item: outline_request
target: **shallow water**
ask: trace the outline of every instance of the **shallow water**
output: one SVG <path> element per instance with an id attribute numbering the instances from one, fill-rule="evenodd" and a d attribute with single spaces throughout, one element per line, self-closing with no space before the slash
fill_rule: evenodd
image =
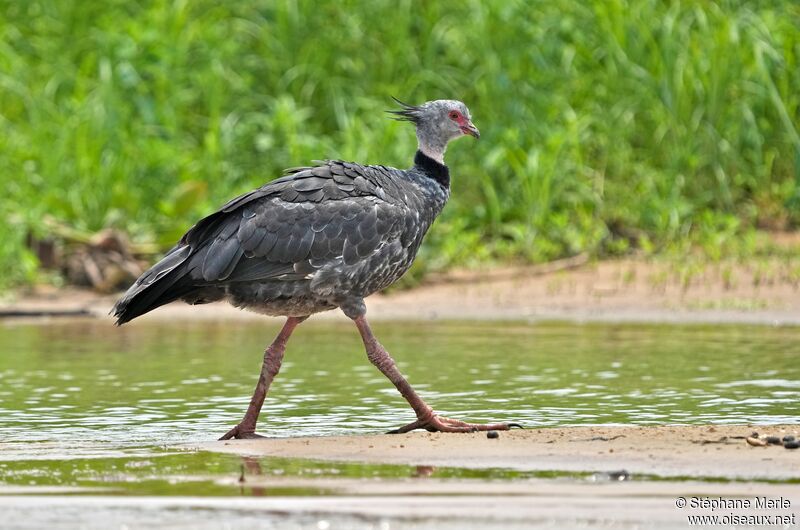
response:
<path id="1" fill-rule="evenodd" d="M 122 492 L 219 495 L 242 493 L 208 478 L 240 473 L 241 457 L 176 453 L 164 448 L 183 442 L 215 439 L 238 421 L 245 410 L 259 370 L 263 347 L 277 331 L 280 321 L 263 322 L 165 322 L 136 324 L 120 328 L 98 321 L 49 322 L 45 324 L 4 323 L 0 339 L 0 484 L 104 486 Z M 786 327 L 537 324 L 436 322 L 432 323 L 376 323 L 373 329 L 417 389 L 439 412 L 468 421 L 514 420 L 530 427 L 582 424 L 731 423 L 797 423 L 800 392 L 800 328 Z M 285 436 L 378 433 L 413 420 L 413 414 L 388 381 L 368 363 L 355 328 L 347 322 L 304 322 L 288 345 L 285 363 L 264 406 L 259 432 L 271 436 Z M 299 474 L 316 470 L 349 476 L 410 476 L 415 470 L 407 467 L 308 463 L 263 458 L 260 465 L 280 473 Z M 497 470 L 482 473 L 503 479 L 505 471 Z"/>

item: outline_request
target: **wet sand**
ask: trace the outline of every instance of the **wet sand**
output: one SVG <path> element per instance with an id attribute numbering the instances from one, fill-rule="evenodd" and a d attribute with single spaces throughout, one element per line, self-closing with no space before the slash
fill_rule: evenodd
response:
<path id="1" fill-rule="evenodd" d="M 159 528 L 404 529 L 489 529 L 636 528 L 681 529 L 689 527 L 688 515 L 796 517 L 800 500 L 800 450 L 788 450 L 780 446 L 754 447 L 739 438 L 757 430 L 761 436 L 798 434 L 797 426 L 658 426 L 650 427 L 574 427 L 502 432 L 498 439 L 488 439 L 484 433 L 460 434 L 416 433 L 397 435 L 271 439 L 199 443 L 182 446 L 182 450 L 219 451 L 243 456 L 245 475 L 210 478 L 242 493 L 241 497 L 170 497 L 102 496 L 101 492 L 88 490 L 79 496 L 51 496 L 44 493 L 66 493 L 32 488 L 0 488 L 0 518 L 13 522 L 9 528 Z M 281 476 L 269 472 L 269 460 L 249 460 L 249 456 L 270 456 L 415 465 L 406 477 L 375 478 Z M 457 479 L 437 477 L 438 466 L 596 472 L 592 474 L 553 474 L 553 478 Z M 719 500 L 751 503 L 746 507 L 698 507 L 697 502 Z M 758 508 L 756 498 L 769 498 L 781 507 Z M 287 497 L 287 488 L 306 493 Z"/>
<path id="2" fill-rule="evenodd" d="M 188 450 L 217 451 L 255 457 L 271 456 L 416 465 L 416 471 L 406 479 L 292 478 L 247 473 L 243 483 L 263 490 L 288 487 L 321 489 L 340 497 L 315 500 L 270 501 L 272 507 L 298 514 L 347 515 L 365 520 L 390 518 L 393 528 L 687 528 L 689 515 L 777 515 L 796 518 L 800 499 L 800 489 L 795 482 L 800 476 L 800 451 L 777 446 L 753 447 L 744 438 L 757 431 L 760 437 L 798 435 L 798 425 L 719 425 L 715 426 L 590 426 L 502 431 L 497 439 L 488 439 L 485 433 L 455 434 L 416 432 L 400 435 L 387 435 L 219 441 L 183 446 Z M 504 468 L 523 471 L 593 472 L 583 475 L 554 475 L 551 479 L 525 478 L 514 480 L 448 480 L 435 477 L 439 466 L 478 468 Z M 748 499 L 752 505 L 745 509 L 716 509 L 675 506 L 685 499 L 689 502 L 705 499 Z M 756 510 L 754 498 L 764 496 L 790 503 L 787 509 Z"/>
<path id="3" fill-rule="evenodd" d="M 499 433 L 498 439 L 488 439 L 485 433 L 456 434 L 417 432 L 400 435 L 347 436 L 216 441 L 187 445 L 184 449 L 214 451 L 249 456 L 275 456 L 325 460 L 475 468 L 504 468 L 529 471 L 609 472 L 623 470 L 635 475 L 656 475 L 660 477 L 701 478 L 743 480 L 783 480 L 800 478 L 800 449 L 791 450 L 778 446 L 752 447 L 743 438 L 756 431 L 762 436 L 800 436 L 800 427 L 786 425 L 764 426 L 721 426 L 628 426 L 600 427 L 590 426 L 515 430 Z"/>
<path id="4" fill-rule="evenodd" d="M 530 481 L 519 483 L 513 492 L 501 484 L 461 480 L 457 493 L 437 481 L 410 479 L 396 484 L 414 484 L 387 494 L 384 487 L 372 491 L 367 480 L 357 493 L 323 497 L 298 497 L 270 496 L 267 483 L 261 498 L 140 497 L 50 497 L 44 496 L 0 497 L 0 515 L 7 521 L 16 521 L 10 529 L 59 528 L 104 529 L 113 528 L 213 529 L 230 528 L 387 530 L 410 529 L 496 529 L 633 528 L 688 529 L 687 515 L 796 515 L 800 494 L 796 486 L 764 484 L 711 484 L 695 482 L 587 484 L 555 484 L 551 481 Z M 677 508 L 678 499 L 720 498 L 753 500 L 758 497 L 787 500 L 793 508 L 762 510 L 721 510 Z"/>

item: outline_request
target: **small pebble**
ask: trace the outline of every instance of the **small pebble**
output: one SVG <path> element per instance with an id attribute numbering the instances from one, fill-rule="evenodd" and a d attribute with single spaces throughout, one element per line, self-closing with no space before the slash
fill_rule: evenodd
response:
<path id="1" fill-rule="evenodd" d="M 795 437 L 792 435 L 787 435 L 783 437 L 783 441 L 786 442 L 793 442 L 795 441 Z"/>
<path id="2" fill-rule="evenodd" d="M 768 436 L 767 438 L 766 436 L 766 441 L 768 444 L 775 445 L 781 445 L 782 443 L 780 438 L 776 436 Z"/>
<path id="3" fill-rule="evenodd" d="M 499 434 L 497 431 L 491 430 L 487 432 L 487 438 L 492 439 L 494 439 L 499 438 Z"/>
<path id="4" fill-rule="evenodd" d="M 595 473 L 588 479 L 594 482 L 618 482 L 631 480 L 631 475 L 628 471 L 624 470 L 618 470 L 620 471 L 600 472 Z"/>
<path id="5" fill-rule="evenodd" d="M 795 449 L 800 448 L 800 442 L 795 441 L 791 441 L 789 442 L 785 442 L 783 446 L 787 449 Z"/>
<path id="6" fill-rule="evenodd" d="M 630 473 L 625 470 L 618 471 L 613 471 L 608 473 L 609 479 L 613 481 L 625 481 L 630 480 L 631 476 Z"/>
<path id="7" fill-rule="evenodd" d="M 768 443 L 764 440 L 759 439 L 751 436 L 746 438 L 746 441 L 749 445 L 754 446 L 766 446 L 767 444 Z"/>

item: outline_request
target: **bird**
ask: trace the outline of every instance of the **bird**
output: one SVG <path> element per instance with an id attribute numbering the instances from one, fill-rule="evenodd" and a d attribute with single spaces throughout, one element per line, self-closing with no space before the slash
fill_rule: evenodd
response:
<path id="1" fill-rule="evenodd" d="M 369 361 L 390 380 L 415 412 L 417 420 L 388 432 L 403 433 L 418 429 L 443 432 L 506 430 L 521 425 L 514 423 L 475 424 L 440 416 L 415 391 L 373 333 L 366 317 L 365 298 L 395 283 L 410 268 L 428 230 L 443 209 L 450 195 L 450 171 L 443 158 L 448 143 L 463 136 L 481 137 L 468 108 L 462 101 L 442 99 L 414 105 L 395 99 L 399 107 L 389 112 L 394 119 L 414 124 L 419 145 L 409 169 L 331 160 L 287 170 L 285 175 L 227 202 L 218 210 L 197 222 L 161 260 L 141 275 L 111 309 L 119 326 L 172 301 L 180 300 L 193 305 L 225 300 L 238 308 L 286 318 L 283 328 L 265 350 L 259 379 L 243 419 L 219 440 L 259 438 L 255 428 L 267 392 L 281 365 L 288 340 L 298 325 L 314 314 L 338 308 L 357 326 Z"/>

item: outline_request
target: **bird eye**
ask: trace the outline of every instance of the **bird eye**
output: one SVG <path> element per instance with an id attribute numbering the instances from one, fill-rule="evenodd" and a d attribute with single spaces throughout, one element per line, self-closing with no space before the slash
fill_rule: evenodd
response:
<path id="1" fill-rule="evenodd" d="M 460 114 L 456 111 L 450 111 L 449 114 L 449 118 L 453 120 L 454 120 L 458 119 L 459 115 Z"/>

